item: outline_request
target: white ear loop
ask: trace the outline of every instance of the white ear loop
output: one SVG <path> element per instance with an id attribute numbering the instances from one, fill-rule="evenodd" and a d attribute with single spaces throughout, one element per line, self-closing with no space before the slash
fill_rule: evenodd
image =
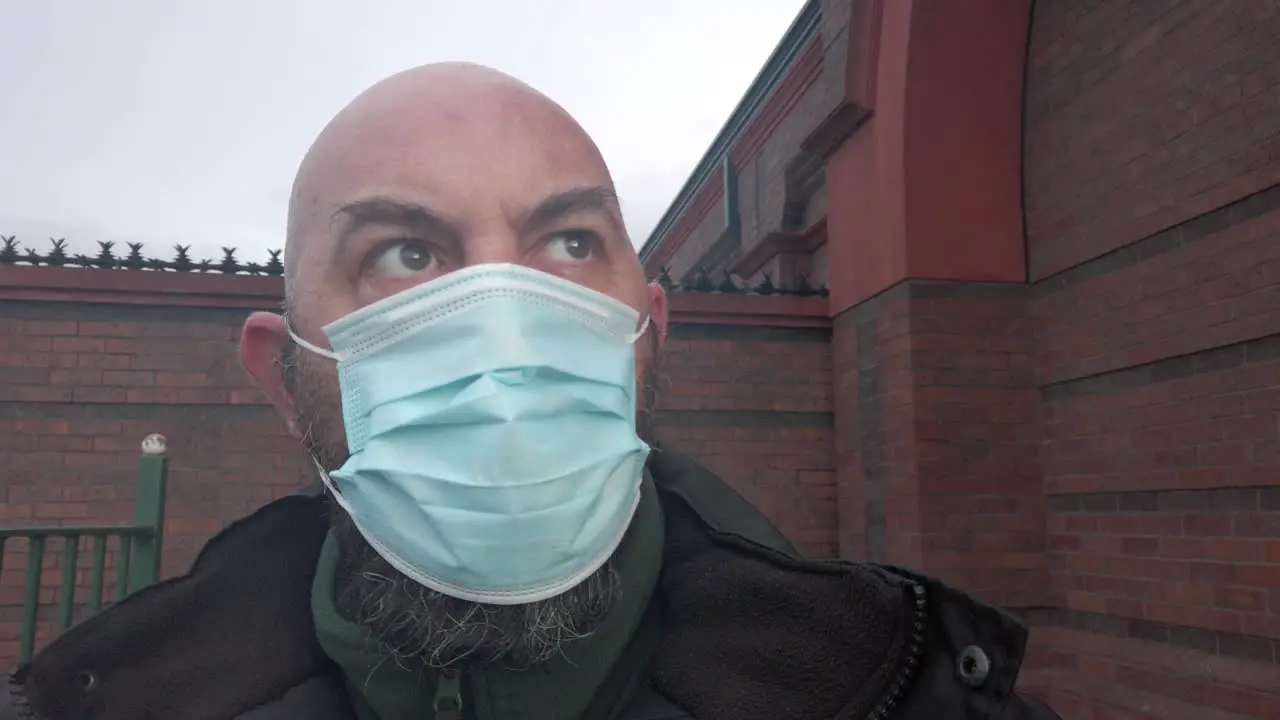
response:
<path id="1" fill-rule="evenodd" d="M 321 348 L 307 341 L 294 332 L 291 326 L 287 327 L 290 338 L 301 347 L 311 352 L 326 358 L 340 362 L 343 358 L 335 352 Z"/>
<path id="2" fill-rule="evenodd" d="M 634 344 L 647 330 L 649 326 L 651 318 L 651 315 L 647 315 L 640 328 L 628 338 L 628 344 Z"/>
<path id="3" fill-rule="evenodd" d="M 322 483 L 343 510 L 350 513 L 350 508 L 346 500 L 338 489 L 330 476 L 329 472 L 313 457 L 313 464 L 319 473 Z"/>

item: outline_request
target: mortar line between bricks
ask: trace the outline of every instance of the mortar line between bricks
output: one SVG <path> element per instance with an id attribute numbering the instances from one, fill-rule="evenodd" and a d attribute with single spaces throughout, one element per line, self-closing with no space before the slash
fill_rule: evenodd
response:
<path id="1" fill-rule="evenodd" d="M 269 407 L 268 403 L 264 402 L 250 403 L 229 403 L 225 400 L 217 401 L 189 401 L 168 403 L 144 402 L 89 402 L 69 400 L 28 400 L 0 399 L 0 405 L 8 404 L 17 405 L 21 404 L 30 405 L 71 405 L 94 408 L 119 408 L 123 407 L 152 408 L 168 408 L 178 406 L 219 406 L 238 407 L 242 406 L 259 407 Z"/>
<path id="2" fill-rule="evenodd" d="M 945 299 L 954 297 L 1004 298 L 1017 297 L 1029 287 L 1027 283 L 1020 281 L 1003 281 L 939 279 L 924 277 L 908 277 L 899 280 L 832 316 L 833 322 L 845 315 L 855 316 L 877 311 L 879 304 L 900 300 L 905 296 L 911 299 Z"/>
<path id="3" fill-rule="evenodd" d="M 264 404 L 192 403 L 104 403 L 24 401 L 0 401 L 0 419 L 32 420 L 37 419 L 49 419 L 53 416 L 86 415 L 97 417 L 115 417 L 122 420 L 144 420 L 148 415 L 187 408 L 222 415 L 256 415 L 275 413 L 274 409 Z M 692 410 L 655 410 L 655 421 L 666 427 L 833 427 L 834 414 L 830 412 L 763 411 L 741 410 Z"/>
<path id="4" fill-rule="evenodd" d="M 1136 264 L 1215 235 L 1239 224 L 1252 220 L 1280 209 L 1280 184 L 1276 184 L 1214 209 L 1047 276 L 1031 282 L 1033 296 L 1042 297 L 1078 285 L 1086 281 Z"/>
<path id="5" fill-rule="evenodd" d="M 146 420 L 159 414 L 185 410 L 206 415 L 217 415 L 225 417 L 256 417 L 276 412 L 268 404 L 231 404 L 226 402 L 212 403 L 92 403 L 84 402 L 0 400 L 0 419 L 13 420 L 33 420 L 83 417 L 104 418 L 135 421 Z"/>
<path id="6" fill-rule="evenodd" d="M 654 423 L 664 427 L 833 427 L 834 414 L 829 412 L 754 411 L 736 410 L 657 410 L 655 414 Z"/>
<path id="7" fill-rule="evenodd" d="M 1040 392 L 1045 401 L 1050 401 L 1089 396 L 1103 395 L 1204 374 L 1252 365 L 1256 363 L 1280 359 L 1280 334 L 1273 334 L 1247 340 L 1210 347 L 1196 351 L 1136 365 L 1058 381 L 1042 386 Z"/>
<path id="8" fill-rule="evenodd" d="M 1045 608 L 1027 612 L 1024 618 L 1033 631 L 1037 627 L 1055 627 L 1082 631 L 1112 637 L 1159 643 L 1173 647 L 1195 650 L 1218 656 L 1269 664 L 1280 664 L 1280 641 L 1263 636 L 1219 631 L 1182 625 L 1067 608 Z"/>
<path id="9" fill-rule="evenodd" d="M 668 338 L 674 340 L 711 341 L 715 340 L 808 343 L 828 343 L 832 334 L 830 328 L 796 328 L 700 323 L 671 324 L 668 331 Z"/>
<path id="10" fill-rule="evenodd" d="M 1206 488 L 1202 489 L 1172 489 L 1047 493 L 1048 508 L 1051 513 L 1061 514 L 1203 513 L 1280 512 L 1280 485 L 1271 486 Z"/>

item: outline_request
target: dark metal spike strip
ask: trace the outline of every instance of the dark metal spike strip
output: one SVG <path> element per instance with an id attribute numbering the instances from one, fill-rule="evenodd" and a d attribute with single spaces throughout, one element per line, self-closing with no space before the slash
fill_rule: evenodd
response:
<path id="1" fill-rule="evenodd" d="M 166 260 L 144 256 L 142 243 L 127 243 L 129 250 L 123 255 L 116 252 L 115 243 L 106 241 L 99 242 L 99 251 L 93 255 L 68 253 L 64 239 L 51 239 L 52 247 L 43 254 L 32 248 L 23 248 L 14 236 L 0 236 L 0 265 L 16 265 L 58 267 L 79 267 L 91 269 L 138 270 L 279 276 L 284 274 L 279 250 L 269 250 L 267 263 L 242 262 L 235 258 L 236 248 L 222 248 L 223 258 L 216 262 L 210 259 L 192 260 L 187 253 L 189 246 L 175 246 L 176 254 L 172 260 Z"/>
<path id="2" fill-rule="evenodd" d="M 713 272 L 704 267 L 699 267 L 682 281 L 677 283 L 672 280 L 668 269 L 664 267 L 659 270 L 656 280 L 669 292 L 711 294 L 770 295 L 812 297 L 825 297 L 830 294 L 826 286 L 816 287 L 811 285 L 806 277 L 802 277 L 797 288 L 789 290 L 783 290 L 775 287 L 769 274 L 765 273 L 762 280 L 754 286 L 747 283 L 741 278 L 726 271 Z"/>

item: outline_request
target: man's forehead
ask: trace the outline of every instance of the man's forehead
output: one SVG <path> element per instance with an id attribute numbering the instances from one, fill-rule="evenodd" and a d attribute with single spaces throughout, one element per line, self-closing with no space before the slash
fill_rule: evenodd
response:
<path id="1" fill-rule="evenodd" d="M 537 203 L 545 196 L 574 187 L 612 184 L 595 144 L 565 110 L 538 92 L 499 72 L 476 66 L 451 64 L 418 68 L 387 79 L 358 96 L 328 124 L 305 157 L 296 178 L 289 213 L 289 245 L 285 261 L 298 254 L 297 243 L 340 207 L 365 196 L 395 195 L 433 204 L 454 205 L 485 201 Z"/>

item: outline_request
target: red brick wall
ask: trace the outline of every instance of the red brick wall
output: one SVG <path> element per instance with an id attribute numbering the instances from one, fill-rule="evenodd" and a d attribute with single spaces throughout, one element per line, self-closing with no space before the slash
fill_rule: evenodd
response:
<path id="1" fill-rule="evenodd" d="M 158 283 L 174 283 L 175 275 L 109 270 L 54 270 L 10 267 L 0 269 L 0 479 L 0 525 L 132 523 L 140 440 L 151 432 L 161 432 L 169 441 L 170 470 L 163 564 L 165 575 L 183 572 L 208 536 L 268 501 L 294 491 L 311 478 L 305 454 L 236 362 L 238 328 L 253 307 L 270 308 L 277 303 L 242 289 L 264 282 L 261 278 L 191 276 L 188 293 L 152 293 Z M 828 332 L 824 301 L 787 298 L 700 298 L 694 313 L 676 296 L 656 426 L 661 439 L 704 461 L 760 506 L 801 547 L 814 554 L 834 555 L 835 531 Z M 16 660 L 21 591 L 26 565 L 25 542 L 7 545 L 0 584 L 0 668 Z M 60 543 L 50 542 L 46 552 L 40 641 L 52 636 L 56 588 L 60 581 Z M 89 560 L 86 544 L 80 555 L 80 598 L 86 596 Z"/>
<path id="2" fill-rule="evenodd" d="M 1269 2 L 1184 1 L 1161 3 L 1036 3 L 1028 68 L 1025 138 L 1026 213 L 1035 380 L 1040 394 L 1041 465 L 1048 508 L 1051 609 L 1032 613 L 1042 681 L 1063 717 L 1236 718 L 1280 717 L 1280 385 L 1280 19 L 1280 6 Z"/>
<path id="3" fill-rule="evenodd" d="M 1032 278 L 1040 279 L 1160 231 L 1280 181 L 1276 160 L 1280 151 L 1280 69 L 1276 56 L 1278 11 L 1275 2 L 1215 2 L 1211 0 L 1176 0 L 1168 2 L 1036 3 L 1026 103 L 1026 208 L 1029 256 Z"/>
<path id="4" fill-rule="evenodd" d="M 133 522 L 139 443 L 149 432 L 165 434 L 171 455 L 163 562 L 165 575 L 184 571 L 205 539 L 228 523 L 276 497 L 293 492 L 307 479 L 307 461 L 275 412 L 252 387 L 235 359 L 236 337 L 248 310 L 234 309 L 5 301 L 0 325 L 0 524 L 116 524 Z M 26 565 L 25 543 L 13 542 L 7 551 L 0 586 L 0 666 L 16 658 L 17 622 Z M 51 541 L 46 551 L 43 598 L 46 604 L 42 641 L 50 635 L 55 588 L 60 584 L 61 542 Z M 81 598 L 86 597 L 90 557 L 86 540 L 80 553 Z M 85 276 L 114 271 L 80 271 Z M 115 574 L 108 572 L 108 591 Z"/>
<path id="5" fill-rule="evenodd" d="M 842 557 L 913 564 L 1026 615 L 1034 629 L 1022 688 L 1049 697 L 1064 718 L 1219 719 L 1280 718 L 1280 186 L 1280 8 L 1270 1 L 1054 2 L 1034 2 L 1026 65 L 1022 158 L 1027 280 L 1008 273 L 925 275 L 1009 280 L 1002 283 L 886 278 L 885 286 L 862 287 L 895 229 L 847 214 L 871 182 L 903 183 L 895 157 L 857 165 L 878 176 L 837 176 L 828 162 L 829 183 L 811 209 L 841 211 L 829 245 L 818 249 L 814 275 L 833 279 L 832 379 L 838 551 Z M 891 88 L 941 103 L 949 90 L 919 76 L 908 92 L 906 58 L 946 63 L 946 47 L 964 48 L 923 4 L 824 1 L 823 64 L 813 89 L 858 83 L 857 71 L 872 79 L 846 100 L 880 103 Z M 741 168 L 777 167 L 796 134 L 826 123 L 797 103 L 751 162 L 744 151 L 730 153 Z M 779 207 L 786 183 L 762 184 L 749 172 L 740 177 L 746 250 L 773 226 L 754 219 Z M 843 147 L 921 130 L 885 124 L 896 108 L 888 102 Z M 1017 19 L 992 0 L 968 18 L 997 17 L 1012 38 Z M 690 267 L 700 252 L 673 232 L 665 250 Z M 938 238 L 928 233 L 893 252 L 926 254 Z M 940 205 L 939 230 L 970 212 Z M 964 173 L 980 187 L 992 178 L 986 166 Z M 987 217 L 969 225 L 1006 227 L 1005 218 Z M 991 147 L 991 163 L 1001 165 L 1009 147 Z M 986 247 L 959 236 L 952 247 Z M 826 268 L 828 251 L 845 265 Z"/>
<path id="6" fill-rule="evenodd" d="M 801 550 L 815 556 L 836 556 L 837 527 L 832 436 L 830 334 L 827 329 L 764 327 L 694 323 L 673 325 L 663 370 L 657 437 L 687 452 L 724 478 L 774 521 Z"/>

